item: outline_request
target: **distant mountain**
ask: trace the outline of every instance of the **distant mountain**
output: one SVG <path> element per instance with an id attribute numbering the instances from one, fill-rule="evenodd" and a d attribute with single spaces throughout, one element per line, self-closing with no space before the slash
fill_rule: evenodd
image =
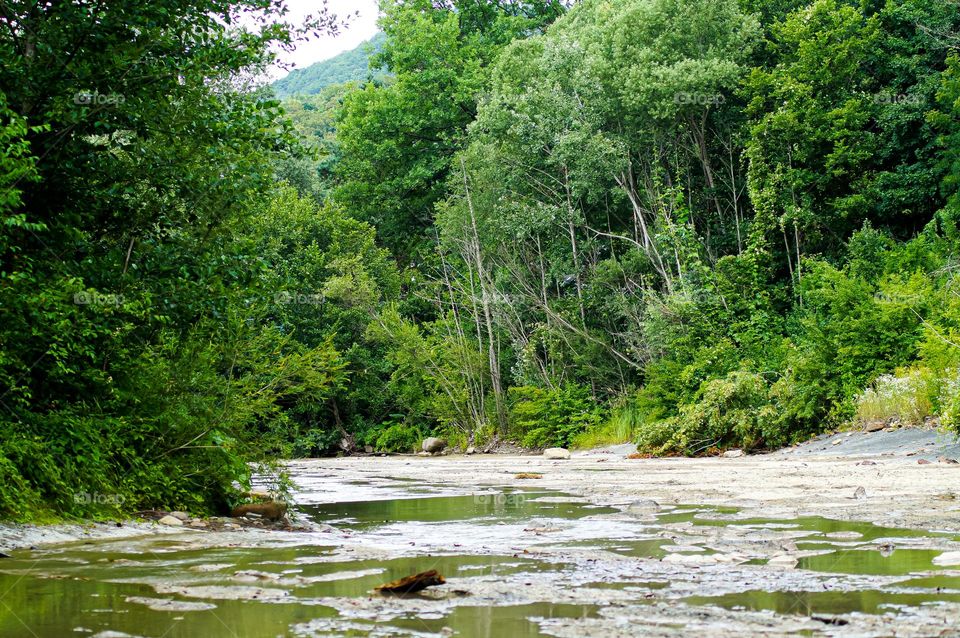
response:
<path id="1" fill-rule="evenodd" d="M 382 75 L 381 71 L 371 71 L 368 66 L 371 55 L 380 52 L 386 37 L 382 32 L 376 34 L 372 39 L 351 50 L 347 51 L 327 60 L 315 63 L 308 67 L 291 71 L 287 76 L 276 81 L 272 85 L 278 98 L 284 98 L 294 95 L 316 95 L 328 86 L 345 82 L 366 80 L 371 74 L 375 76 Z"/>

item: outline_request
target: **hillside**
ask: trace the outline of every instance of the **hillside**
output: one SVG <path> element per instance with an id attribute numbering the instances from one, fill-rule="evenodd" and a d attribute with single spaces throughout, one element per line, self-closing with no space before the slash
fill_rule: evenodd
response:
<path id="1" fill-rule="evenodd" d="M 272 85 L 278 97 L 283 98 L 293 95 L 312 95 L 320 93 L 327 86 L 347 82 L 367 79 L 370 74 L 369 61 L 371 55 L 379 51 L 385 39 L 384 33 L 377 33 L 373 38 L 352 49 L 327 60 L 321 61 L 302 69 L 294 69 L 287 76 L 276 81 Z"/>

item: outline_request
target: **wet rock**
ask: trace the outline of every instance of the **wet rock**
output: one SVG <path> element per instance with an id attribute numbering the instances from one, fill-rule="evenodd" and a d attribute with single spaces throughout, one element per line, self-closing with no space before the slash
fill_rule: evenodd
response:
<path id="1" fill-rule="evenodd" d="M 870 460 L 865 460 L 857 463 L 857 465 L 862 466 L 870 466 L 877 465 L 877 462 Z"/>
<path id="2" fill-rule="evenodd" d="M 544 475 L 537 473 L 519 473 L 515 475 L 515 479 L 542 479 Z"/>
<path id="3" fill-rule="evenodd" d="M 205 521 L 197 519 L 194 519 L 187 522 L 188 526 L 200 529 L 208 527 L 208 523 Z"/>
<path id="4" fill-rule="evenodd" d="M 570 451 L 564 448 L 548 448 L 543 451 L 544 458 L 552 460 L 566 460 L 571 458 L 571 454 Z"/>
<path id="5" fill-rule="evenodd" d="M 432 454 L 442 452 L 447 445 L 446 441 L 437 437 L 427 437 L 422 444 L 422 450 Z"/>
<path id="6" fill-rule="evenodd" d="M 474 446 L 468 446 L 465 453 L 468 455 L 472 455 L 476 454 L 476 450 Z"/>
<path id="7" fill-rule="evenodd" d="M 180 601 L 169 599 L 165 599 L 142 597 L 126 597 L 126 602 L 145 605 L 150 609 L 156 611 L 172 611 L 176 612 L 193 611 L 206 611 L 216 609 L 217 605 L 210 603 Z"/>
<path id="8" fill-rule="evenodd" d="M 417 456 L 422 457 L 428 457 L 432 456 L 432 454 L 428 452 L 421 451 L 417 453 Z"/>
<path id="9" fill-rule="evenodd" d="M 374 450 L 373 446 L 367 445 L 365 446 L 364 447 L 364 452 L 368 454 L 373 454 Z"/>
<path id="10" fill-rule="evenodd" d="M 853 498 L 855 499 L 862 500 L 867 498 L 867 494 L 865 489 L 862 485 L 855 490 Z"/>
<path id="11" fill-rule="evenodd" d="M 638 515 L 644 515 L 659 512 L 661 508 L 658 502 L 651 499 L 644 499 L 633 502 L 624 510 L 629 514 Z"/>
<path id="12" fill-rule="evenodd" d="M 934 558 L 932 562 L 936 565 L 941 566 L 955 566 L 960 565 L 960 551 L 951 551 L 949 552 L 945 552 Z"/>
<path id="13" fill-rule="evenodd" d="M 270 502 L 246 504 L 240 505 L 234 508 L 231 512 L 231 516 L 236 518 L 254 515 L 272 521 L 278 521 L 285 517 L 288 507 L 286 503 L 282 502 L 270 501 Z"/>
<path id="14" fill-rule="evenodd" d="M 747 559 L 742 556 L 734 554 L 670 554 L 663 558 L 662 562 L 681 565 L 692 566 L 701 566 L 723 564 L 733 564 L 745 562 Z"/>
<path id="15" fill-rule="evenodd" d="M 287 590 L 276 588 L 266 588 L 247 586 L 222 586 L 218 585 L 200 586 L 181 586 L 173 584 L 158 584 L 153 587 L 159 594 L 175 594 L 187 597 L 216 600 L 274 600 L 287 598 L 290 594 Z"/>
<path id="16" fill-rule="evenodd" d="M 944 456 L 939 456 L 938 458 L 938 462 L 948 464 L 960 464 L 960 461 L 959 461 L 955 459 Z"/>
<path id="17" fill-rule="evenodd" d="M 166 515 L 158 520 L 157 522 L 162 525 L 175 526 L 183 526 L 183 522 L 182 520 L 171 515 Z"/>
<path id="18" fill-rule="evenodd" d="M 880 420 L 875 420 L 865 424 L 864 431 L 870 433 L 880 431 L 887 427 L 886 421 Z"/>
<path id="19" fill-rule="evenodd" d="M 926 459 L 920 458 L 922 459 L 918 459 L 917 463 L 921 465 L 933 464 L 932 463 L 932 462 Z"/>
<path id="20" fill-rule="evenodd" d="M 862 534 L 858 532 L 852 531 L 839 531 L 835 532 L 831 532 L 824 534 L 825 539 L 826 538 L 837 540 L 854 540 L 862 538 Z"/>
<path id="21" fill-rule="evenodd" d="M 743 457 L 745 454 L 742 449 L 736 449 L 734 450 L 729 450 L 723 453 L 722 457 L 729 458 L 736 458 Z"/>
<path id="22" fill-rule="evenodd" d="M 191 517 L 186 512 L 178 511 L 172 511 L 169 515 L 182 521 L 186 521 Z"/>
<path id="23" fill-rule="evenodd" d="M 795 569 L 799 561 L 797 557 L 789 554 L 779 554 L 781 555 L 776 555 L 770 558 L 767 563 L 768 566 L 780 569 Z"/>

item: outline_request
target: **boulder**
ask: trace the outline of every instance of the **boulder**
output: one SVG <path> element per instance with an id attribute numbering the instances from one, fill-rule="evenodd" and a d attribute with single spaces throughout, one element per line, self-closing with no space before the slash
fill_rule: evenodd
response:
<path id="1" fill-rule="evenodd" d="M 741 449 L 733 449 L 735 450 L 730 450 L 723 453 L 723 457 L 728 458 L 736 458 L 744 456 L 745 452 Z"/>
<path id="2" fill-rule="evenodd" d="M 465 452 L 468 455 L 473 455 L 477 452 L 474 446 L 468 446 Z"/>
<path id="3" fill-rule="evenodd" d="M 566 460 L 571 458 L 571 454 L 569 450 L 562 448 L 548 448 L 543 451 L 544 458 L 554 460 Z"/>
<path id="4" fill-rule="evenodd" d="M 171 515 L 166 515 L 158 520 L 158 523 L 162 525 L 175 526 L 183 526 L 183 522 L 182 520 Z"/>
<path id="5" fill-rule="evenodd" d="M 187 521 L 190 517 L 186 512 L 178 511 L 172 511 L 169 515 L 182 521 Z"/>
<path id="6" fill-rule="evenodd" d="M 431 454 L 443 451 L 447 444 L 445 440 L 435 437 L 427 437 L 422 444 L 422 450 Z"/>
<path id="7" fill-rule="evenodd" d="M 635 515 L 645 515 L 658 512 L 661 508 L 657 502 L 651 499 L 642 499 L 634 502 L 627 506 L 626 511 L 627 513 Z"/>

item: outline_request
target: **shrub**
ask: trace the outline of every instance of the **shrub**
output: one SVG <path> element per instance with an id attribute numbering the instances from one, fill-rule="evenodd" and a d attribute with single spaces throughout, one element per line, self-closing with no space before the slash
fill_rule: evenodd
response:
<path id="1" fill-rule="evenodd" d="M 423 437 L 423 435 L 419 428 L 402 423 L 396 423 L 391 425 L 382 431 L 377 438 L 374 447 L 379 452 L 398 453 L 415 451 L 418 447 Z"/>
<path id="2" fill-rule="evenodd" d="M 588 389 L 578 386 L 569 386 L 549 390 L 528 386 L 510 388 L 510 437 L 528 448 L 569 447 L 577 435 L 603 422 L 603 411 L 591 396 Z"/>
<path id="3" fill-rule="evenodd" d="M 741 447 L 749 449 L 782 444 L 784 436 L 779 422 L 775 417 L 776 411 L 771 402 L 770 385 L 762 375 L 738 369 L 719 379 L 713 379 L 702 384 L 696 402 L 682 405 L 678 416 L 644 425 L 640 428 L 637 443 L 642 452 L 698 454 L 713 448 Z"/>
<path id="4" fill-rule="evenodd" d="M 922 368 L 895 375 L 889 374 L 878 377 L 873 384 L 857 397 L 856 421 L 861 423 L 898 421 L 905 425 L 921 425 L 925 418 L 935 414 L 935 404 L 938 400 L 940 392 L 940 382 L 929 369 Z"/>

